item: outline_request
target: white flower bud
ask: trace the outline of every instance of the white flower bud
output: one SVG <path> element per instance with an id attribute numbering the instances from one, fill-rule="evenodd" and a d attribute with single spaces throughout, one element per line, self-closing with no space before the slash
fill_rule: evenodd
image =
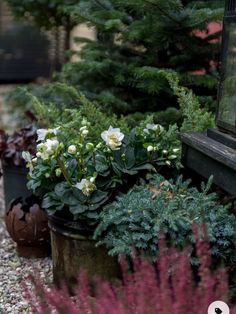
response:
<path id="1" fill-rule="evenodd" d="M 168 158 L 171 160 L 176 159 L 178 157 L 175 155 L 170 155 Z"/>
<path id="2" fill-rule="evenodd" d="M 90 180 L 91 183 L 94 183 L 95 181 L 95 177 L 91 177 Z"/>
<path id="3" fill-rule="evenodd" d="M 83 126 L 87 126 L 88 124 L 88 123 L 87 119 L 83 118 L 81 122 L 82 127 Z"/>
<path id="4" fill-rule="evenodd" d="M 175 153 L 179 152 L 180 149 L 179 148 L 175 148 L 171 151 L 173 151 L 173 153 Z"/>
<path id="5" fill-rule="evenodd" d="M 90 132 L 86 129 L 84 129 L 81 134 L 84 136 L 85 136 Z"/>
<path id="6" fill-rule="evenodd" d="M 87 143 L 86 145 L 86 149 L 89 150 L 89 151 L 94 149 L 94 144 L 92 143 Z"/>
<path id="7" fill-rule="evenodd" d="M 59 177 L 60 177 L 61 173 L 62 173 L 60 168 L 57 168 L 55 171 L 56 176 Z"/>
<path id="8" fill-rule="evenodd" d="M 72 154 L 72 155 L 76 154 L 77 150 L 75 145 L 70 145 L 68 148 L 68 153 Z"/>
<path id="9" fill-rule="evenodd" d="M 48 178 L 50 177 L 50 174 L 49 173 L 45 173 L 45 177 Z"/>
<path id="10" fill-rule="evenodd" d="M 171 164 L 170 160 L 166 160 L 165 163 L 166 165 L 170 166 Z"/>
<path id="11" fill-rule="evenodd" d="M 37 158 L 36 157 L 32 159 L 32 163 L 35 164 L 37 163 Z"/>
<path id="12" fill-rule="evenodd" d="M 102 147 L 102 143 L 100 141 L 96 146 L 97 150 L 98 149 Z"/>
<path id="13" fill-rule="evenodd" d="M 86 125 L 84 126 L 79 129 L 81 132 L 85 130 L 87 130 L 87 126 Z"/>
<path id="14" fill-rule="evenodd" d="M 168 151 L 166 150 L 162 150 L 162 153 L 166 155 L 167 153 L 168 155 Z"/>
<path id="15" fill-rule="evenodd" d="M 154 147 L 150 145 L 147 147 L 147 151 L 149 152 L 152 152 L 154 149 Z"/>

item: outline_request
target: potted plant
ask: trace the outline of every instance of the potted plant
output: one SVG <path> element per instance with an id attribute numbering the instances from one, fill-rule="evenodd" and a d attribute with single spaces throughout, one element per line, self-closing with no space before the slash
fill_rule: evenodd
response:
<path id="1" fill-rule="evenodd" d="M 103 131 L 97 141 L 91 140 L 91 124 L 83 118 L 79 129 L 72 129 L 63 125 L 52 130 L 38 129 L 38 141 L 36 158 L 27 154 L 27 165 L 31 170 L 29 177 L 28 187 L 35 193 L 43 197 L 42 207 L 47 211 L 50 223 L 54 280 L 58 283 L 62 278 L 69 281 L 75 277 L 80 268 L 85 268 L 90 276 L 96 274 L 108 279 L 118 271 L 114 263 L 108 256 L 105 260 L 106 253 L 103 248 L 96 248 L 92 239 L 94 231 L 99 222 L 99 216 L 104 206 L 113 200 L 115 196 L 122 192 L 126 193 L 136 182 L 148 172 L 155 172 L 160 166 L 174 164 L 177 158 L 178 149 L 173 148 L 171 140 L 170 131 L 165 131 L 160 125 L 150 124 L 138 127 L 125 134 L 118 128 L 110 126 L 108 130 Z"/>
<path id="2" fill-rule="evenodd" d="M 22 152 L 27 150 L 32 154 L 30 155 L 35 155 L 36 149 L 36 140 L 37 138 L 36 129 L 32 124 L 21 129 L 17 130 L 11 135 L 7 134 L 4 130 L 0 130 L 0 156 L 2 167 L 3 183 L 5 200 L 5 204 L 6 210 L 13 199 L 21 197 L 26 198 L 24 197 L 30 196 L 31 192 L 27 188 L 27 173 L 28 171 L 25 166 L 25 161 L 22 156 Z"/>
<path id="3" fill-rule="evenodd" d="M 7 229 L 11 237 L 17 244 L 17 249 L 18 255 L 26 257 L 43 257 L 49 255 L 50 251 L 49 238 L 50 240 L 47 216 L 42 208 L 40 199 L 36 198 L 27 187 L 27 175 L 30 169 L 27 169 L 25 159 L 24 151 L 27 150 L 30 152 L 31 156 L 35 156 L 36 150 L 36 142 L 37 136 L 36 129 L 32 124 L 16 131 L 11 135 L 6 134 L 6 132 L 0 129 L 0 155 L 2 167 L 3 183 L 6 211 L 5 220 Z"/>

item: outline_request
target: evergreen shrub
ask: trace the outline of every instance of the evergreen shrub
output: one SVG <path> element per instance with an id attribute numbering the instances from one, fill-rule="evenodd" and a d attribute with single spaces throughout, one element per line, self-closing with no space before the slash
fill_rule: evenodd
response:
<path id="1" fill-rule="evenodd" d="M 192 231 L 192 224 L 194 223 L 200 226 L 206 223 L 212 255 L 217 260 L 223 260 L 232 262 L 236 260 L 236 237 L 235 233 L 236 227 L 236 217 L 228 212 L 227 207 L 218 203 L 216 194 L 212 193 L 208 193 L 211 185 L 211 179 L 206 186 L 203 183 L 200 192 L 194 187 L 189 187 L 190 181 L 183 181 L 181 176 L 175 181 L 166 181 L 161 175 L 157 175 L 151 179 L 149 185 L 142 185 L 136 186 L 126 195 L 119 196 L 115 202 L 107 205 L 101 213 L 101 221 L 95 232 L 95 238 L 99 240 L 98 244 L 104 244 L 109 250 L 109 254 L 114 255 L 123 254 L 128 255 L 132 255 L 133 249 L 137 250 L 140 254 L 156 256 L 158 248 L 159 238 L 161 233 L 166 234 L 169 245 L 175 245 L 181 249 L 190 244 L 193 249 L 195 242 Z M 192 255 L 192 262 L 194 262 L 194 255 Z"/>

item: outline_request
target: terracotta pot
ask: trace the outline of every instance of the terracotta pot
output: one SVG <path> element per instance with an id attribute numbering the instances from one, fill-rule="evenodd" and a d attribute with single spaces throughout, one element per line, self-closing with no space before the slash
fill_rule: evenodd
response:
<path id="1" fill-rule="evenodd" d="M 24 200 L 23 202 L 22 198 L 18 198 L 11 203 L 9 209 L 5 215 L 5 219 L 7 230 L 12 238 L 17 244 L 17 250 L 19 256 L 28 257 L 44 257 L 50 255 L 50 235 L 48 225 L 48 219 L 46 213 L 42 210 L 37 202 L 34 197 L 30 197 Z"/>
<path id="2" fill-rule="evenodd" d="M 75 284 L 78 273 L 82 270 L 86 271 L 88 278 L 92 278 L 96 276 L 110 281 L 119 278 L 121 273 L 119 264 L 116 258 L 108 255 L 107 250 L 103 247 L 95 247 L 96 242 L 87 234 L 85 230 L 81 229 L 79 224 L 75 222 L 71 222 L 54 216 L 49 216 L 49 224 L 51 236 L 51 242 L 53 266 L 53 275 L 54 281 L 58 286 L 62 282 L 66 282 L 70 289 Z"/>

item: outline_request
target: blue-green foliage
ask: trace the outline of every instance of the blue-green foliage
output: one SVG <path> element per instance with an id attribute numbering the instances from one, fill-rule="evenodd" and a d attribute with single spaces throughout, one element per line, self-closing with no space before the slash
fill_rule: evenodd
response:
<path id="1" fill-rule="evenodd" d="M 213 193 L 208 194 L 211 183 L 210 180 L 206 186 L 202 185 L 201 192 L 194 188 L 189 187 L 189 181 L 184 182 L 180 176 L 176 182 L 169 182 L 159 175 L 156 175 L 150 182 L 149 186 L 135 186 L 128 194 L 118 197 L 116 201 L 111 204 L 107 205 L 101 214 L 101 222 L 95 233 L 96 239 L 102 239 L 97 243 L 106 245 L 111 255 L 124 254 L 129 256 L 135 248 L 140 254 L 156 256 L 158 248 L 158 240 L 161 234 L 165 234 L 170 245 L 173 244 L 180 248 L 188 244 L 193 245 L 195 241 L 193 236 L 192 229 L 193 222 L 200 226 L 205 223 L 207 227 L 213 256 L 220 259 L 236 261 L 236 219 L 234 215 L 230 214 L 227 207 L 216 202 L 217 196 Z"/>

